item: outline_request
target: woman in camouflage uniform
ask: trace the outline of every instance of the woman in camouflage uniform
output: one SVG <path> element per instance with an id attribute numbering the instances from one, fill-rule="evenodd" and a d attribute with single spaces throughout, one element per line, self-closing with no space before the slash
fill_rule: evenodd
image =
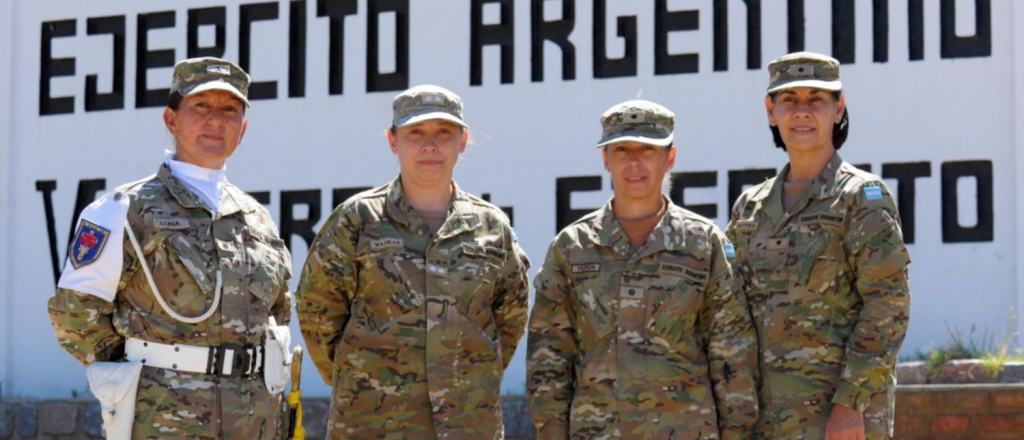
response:
<path id="1" fill-rule="evenodd" d="M 437 86 L 418 86 L 395 97 L 393 125 L 388 135 L 391 150 L 399 159 L 401 173 L 393 182 L 350 198 L 329 216 L 310 249 L 296 294 L 301 330 L 311 357 L 327 384 L 334 386 L 328 428 L 330 438 L 363 439 L 468 439 L 501 438 L 503 429 L 499 394 L 502 376 L 523 333 L 526 319 L 528 259 L 519 247 L 507 216 L 498 208 L 461 190 L 452 179 L 453 169 L 468 140 L 468 129 L 463 121 L 461 99 L 453 93 Z"/>
<path id="2" fill-rule="evenodd" d="M 881 178 L 851 166 L 835 153 L 845 142 L 850 124 L 839 78 L 839 61 L 823 55 L 803 52 L 779 57 L 768 66 L 771 78 L 765 103 L 775 144 L 789 154 L 789 164 L 775 177 L 744 192 L 734 205 L 727 233 L 737 250 L 736 264 L 746 285 L 748 302 L 758 331 L 761 355 L 760 414 L 756 436 L 767 439 L 883 439 L 892 435 L 895 384 L 894 365 L 907 328 L 910 302 L 907 273 L 909 256 L 902 240 L 898 211 L 890 192 Z"/>
<path id="3" fill-rule="evenodd" d="M 175 140 L 175 152 L 169 152 L 155 175 L 120 186 L 84 209 L 57 291 L 47 304 L 59 344 L 83 364 L 127 360 L 144 363 L 139 380 L 132 439 L 274 439 L 280 424 L 281 395 L 269 392 L 264 379 L 266 353 L 264 335 L 271 318 L 281 325 L 289 323 L 291 259 L 266 208 L 226 180 L 225 163 L 238 146 L 245 131 L 249 76 L 235 64 L 214 58 L 198 58 L 177 62 L 164 122 Z"/>
<path id="4" fill-rule="evenodd" d="M 601 116 L 602 137 L 598 144 L 614 185 L 614 196 L 603 208 L 588 214 L 561 231 L 551 244 L 545 261 L 535 280 L 537 292 L 529 326 L 528 353 L 528 387 L 531 416 L 542 440 L 585 439 L 716 440 L 748 439 L 757 416 L 755 379 L 757 337 L 728 260 L 733 256 L 732 246 L 713 222 L 673 204 L 662 192 L 662 183 L 675 163 L 674 116 L 667 108 L 649 101 L 635 100 L 615 105 Z"/>

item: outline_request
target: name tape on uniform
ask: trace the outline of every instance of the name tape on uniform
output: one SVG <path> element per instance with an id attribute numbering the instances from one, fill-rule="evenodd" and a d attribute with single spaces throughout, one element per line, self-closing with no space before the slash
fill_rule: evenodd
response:
<path id="1" fill-rule="evenodd" d="M 743 232 L 749 232 L 756 231 L 758 226 L 757 221 L 737 221 L 734 228 L 736 231 Z"/>
<path id="2" fill-rule="evenodd" d="M 156 230 L 183 230 L 189 228 L 189 223 L 187 219 L 181 218 L 153 218 L 153 224 Z"/>
<path id="3" fill-rule="evenodd" d="M 707 271 L 699 271 L 679 264 L 667 263 L 663 262 L 659 264 L 658 273 L 668 275 L 681 277 L 697 283 L 702 284 L 706 282 L 709 275 Z"/>
<path id="4" fill-rule="evenodd" d="M 823 223 L 837 225 L 842 225 L 844 218 L 843 216 L 829 213 L 819 213 L 817 214 L 813 214 L 801 216 L 799 219 L 799 223 L 809 224 L 812 223 Z"/>
<path id="5" fill-rule="evenodd" d="M 379 250 L 389 248 L 404 248 L 404 240 L 400 238 L 384 238 L 380 239 L 371 241 L 370 246 L 371 250 Z"/>
<path id="6" fill-rule="evenodd" d="M 484 257 L 487 256 L 499 259 L 504 260 L 506 255 L 505 251 L 503 250 L 488 246 L 477 245 L 470 243 L 463 243 L 462 250 L 464 254 Z"/>
<path id="7" fill-rule="evenodd" d="M 600 272 L 601 264 L 599 263 L 587 263 L 583 264 L 575 264 L 571 266 L 571 272 L 574 274 L 590 273 L 595 272 Z"/>

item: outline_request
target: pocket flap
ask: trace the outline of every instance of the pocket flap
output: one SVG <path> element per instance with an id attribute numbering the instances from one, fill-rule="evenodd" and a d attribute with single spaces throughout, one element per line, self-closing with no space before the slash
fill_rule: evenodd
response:
<path id="1" fill-rule="evenodd" d="M 186 238 L 183 234 L 176 234 L 169 238 L 172 247 L 183 265 L 196 282 L 196 283 L 204 293 L 208 294 L 212 293 L 215 287 L 214 282 L 211 278 L 209 268 L 202 255 Z"/>
<path id="2" fill-rule="evenodd" d="M 109 362 L 96 362 L 89 365 L 86 370 L 89 387 L 104 408 L 111 408 L 127 396 L 132 390 L 138 386 L 138 380 L 143 366 L 142 362 L 125 362 L 121 363 Z"/>

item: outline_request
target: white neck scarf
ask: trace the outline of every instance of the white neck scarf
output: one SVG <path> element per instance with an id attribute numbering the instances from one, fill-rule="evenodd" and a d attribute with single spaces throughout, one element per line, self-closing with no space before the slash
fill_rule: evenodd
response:
<path id="1" fill-rule="evenodd" d="M 165 149 L 165 162 L 171 170 L 172 175 L 179 179 L 185 186 L 197 195 L 215 212 L 217 211 L 223 190 L 226 183 L 226 165 L 220 169 L 210 169 L 174 159 L 174 153 Z"/>

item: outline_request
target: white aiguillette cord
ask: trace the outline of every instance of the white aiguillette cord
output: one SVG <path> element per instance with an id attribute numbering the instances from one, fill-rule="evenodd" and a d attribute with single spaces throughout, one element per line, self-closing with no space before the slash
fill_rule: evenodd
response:
<path id="1" fill-rule="evenodd" d="M 132 229 L 126 219 L 125 227 L 135 251 L 141 267 L 145 275 L 149 285 L 160 306 L 173 318 L 184 323 L 193 324 L 207 320 L 215 311 L 218 307 L 220 301 L 222 288 L 222 271 L 218 268 L 216 275 L 216 283 L 214 300 L 211 308 L 201 315 L 197 317 L 185 317 L 171 310 L 158 290 L 144 258 L 144 254 Z"/>

